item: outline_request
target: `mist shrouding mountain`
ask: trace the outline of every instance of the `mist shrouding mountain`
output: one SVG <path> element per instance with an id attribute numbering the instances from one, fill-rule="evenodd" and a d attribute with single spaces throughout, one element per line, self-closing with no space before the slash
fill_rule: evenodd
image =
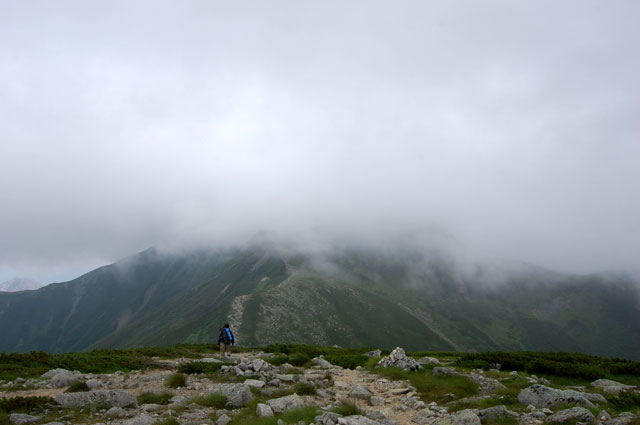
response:
<path id="1" fill-rule="evenodd" d="M 465 257 L 509 258 L 575 274 L 636 267 L 640 244 L 640 155 L 638 111 L 640 107 L 640 2 L 618 1 L 603 6 L 601 1 L 536 2 L 470 1 L 442 4 L 415 0 L 385 1 L 259 2 L 156 2 L 144 0 L 113 5 L 71 0 L 63 2 L 0 2 L 0 230 L 0 282 L 15 276 L 32 276 L 42 282 L 62 281 L 150 246 L 208 244 L 228 246 L 263 230 L 320 246 L 326 238 L 379 245 L 401 234 L 426 234 Z"/>
<path id="2" fill-rule="evenodd" d="M 452 256 L 406 247 L 399 251 L 349 245 L 321 251 L 300 250 L 261 239 L 245 246 L 215 251 L 204 249 L 174 253 L 151 249 L 88 273 L 70 282 L 52 284 L 33 292 L 0 293 L 0 352 L 39 350 L 60 352 L 102 347 L 133 347 L 182 343 L 216 343 L 220 325 L 230 322 L 240 345 L 255 346 L 278 342 L 390 348 L 397 346 L 418 350 L 490 351 L 496 350 L 571 351 L 638 360 L 640 323 L 640 286 L 628 276 L 616 274 L 579 275 L 556 272 L 531 265 L 513 263 L 482 265 L 461 269 Z"/>

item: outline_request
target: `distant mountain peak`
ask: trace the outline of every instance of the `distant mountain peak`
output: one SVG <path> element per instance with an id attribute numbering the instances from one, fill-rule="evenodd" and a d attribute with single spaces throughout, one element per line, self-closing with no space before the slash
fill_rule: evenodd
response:
<path id="1" fill-rule="evenodd" d="M 26 290 L 35 290 L 43 286 L 41 283 L 33 279 L 27 278 L 21 278 L 17 277 L 4 282 L 0 283 L 0 291 L 9 292 L 14 292 Z"/>

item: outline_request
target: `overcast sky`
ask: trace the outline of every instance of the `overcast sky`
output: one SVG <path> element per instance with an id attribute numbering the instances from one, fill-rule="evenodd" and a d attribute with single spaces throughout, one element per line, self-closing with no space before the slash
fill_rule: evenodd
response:
<path id="1" fill-rule="evenodd" d="M 67 279 L 150 246 L 194 241 L 239 242 L 262 230 L 309 240 L 335 237 L 379 241 L 414 232 L 447 241 L 468 257 L 520 259 L 558 270 L 586 273 L 600 270 L 637 268 L 640 258 L 640 11 L 639 1 L 346 1 L 25 1 L 0 1 L 0 280 L 26 275 L 47 282 Z"/>

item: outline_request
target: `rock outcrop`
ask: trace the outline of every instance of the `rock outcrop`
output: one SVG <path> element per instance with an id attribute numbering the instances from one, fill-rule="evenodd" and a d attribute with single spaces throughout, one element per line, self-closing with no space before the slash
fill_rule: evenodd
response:
<path id="1" fill-rule="evenodd" d="M 528 405 L 532 405 L 536 407 L 552 407 L 564 404 L 574 404 L 589 407 L 594 407 L 594 402 L 606 403 L 606 399 L 601 395 L 575 391 L 573 390 L 559 390 L 542 385 L 536 384 L 521 391 L 518 396 L 518 401 L 523 404 Z"/>
<path id="2" fill-rule="evenodd" d="M 417 370 L 421 368 L 421 364 L 414 359 L 407 356 L 403 348 L 398 347 L 392 351 L 389 356 L 383 358 L 379 361 L 377 365 L 383 367 L 389 367 L 394 366 L 399 368 L 403 370 Z"/>

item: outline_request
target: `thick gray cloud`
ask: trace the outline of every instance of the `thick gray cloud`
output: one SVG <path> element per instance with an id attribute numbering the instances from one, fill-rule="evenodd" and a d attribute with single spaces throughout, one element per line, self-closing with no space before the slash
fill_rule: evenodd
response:
<path id="1" fill-rule="evenodd" d="M 339 2 L 271 1 L 2 2 L 0 13 L 0 279 L 19 273 L 56 281 L 153 245 L 211 241 L 222 243 L 243 240 L 262 230 L 307 240 L 341 238 L 378 241 L 416 232 L 448 243 L 468 257 L 503 257 L 525 260 L 556 269 L 581 272 L 636 267 L 640 252 L 640 26 L 640 3 L 634 1 L 428 2 L 418 1 Z"/>

